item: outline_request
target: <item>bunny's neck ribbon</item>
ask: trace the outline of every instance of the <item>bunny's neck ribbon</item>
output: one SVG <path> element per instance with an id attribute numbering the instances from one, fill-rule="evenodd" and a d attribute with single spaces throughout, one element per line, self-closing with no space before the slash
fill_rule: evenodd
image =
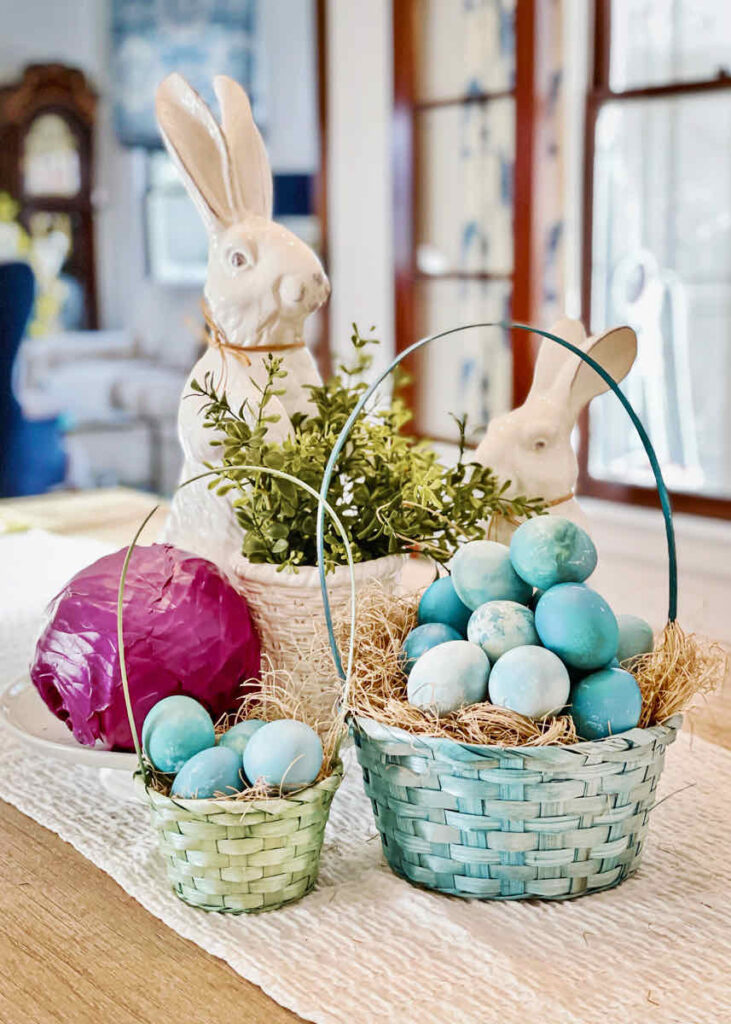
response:
<path id="1" fill-rule="evenodd" d="M 209 347 L 217 348 L 233 355 L 247 366 L 252 365 L 247 353 L 260 353 L 277 352 L 304 348 L 306 344 L 302 340 L 283 345 L 267 346 L 248 346 L 244 347 L 231 344 L 224 333 L 214 319 L 207 303 L 203 301 L 202 310 L 207 329 L 207 340 Z"/>

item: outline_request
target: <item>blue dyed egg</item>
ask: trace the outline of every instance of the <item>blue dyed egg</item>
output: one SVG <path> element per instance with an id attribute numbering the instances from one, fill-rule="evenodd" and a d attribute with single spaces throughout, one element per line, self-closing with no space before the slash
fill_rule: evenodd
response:
<path id="1" fill-rule="evenodd" d="M 428 650 L 440 644 L 450 641 L 463 639 L 462 635 L 450 626 L 440 623 L 426 623 L 415 628 L 408 634 L 402 646 L 399 658 L 402 669 L 408 674 L 418 658 Z"/>
<path id="2" fill-rule="evenodd" d="M 618 634 L 617 620 L 607 602 L 597 593 L 583 584 L 565 583 L 553 587 L 546 591 L 537 604 L 535 612 L 535 627 L 543 645 L 558 655 L 569 667 L 589 671 L 604 667 L 617 654 Z"/>
<path id="3" fill-rule="evenodd" d="M 617 616 L 619 635 L 617 657 L 620 663 L 630 658 L 653 651 L 654 639 L 652 627 L 643 619 L 637 616 L 629 614 L 622 614 Z"/>
<path id="4" fill-rule="evenodd" d="M 439 645 L 427 651 L 417 660 L 410 673 L 407 686 L 407 696 L 409 703 L 423 710 L 434 710 L 441 717 L 464 706 L 480 702 L 486 699 L 490 665 L 488 658 L 480 647 L 463 640 L 456 640 Z"/>
<path id="5" fill-rule="evenodd" d="M 510 549 L 510 559 L 513 567 L 520 577 L 535 587 L 545 590 L 563 582 L 583 582 L 595 569 L 597 562 L 597 549 L 587 532 L 567 518 L 549 515 L 543 515 L 525 521 L 517 529 L 511 538 Z"/>
<path id="6" fill-rule="evenodd" d="M 568 671 L 559 657 L 543 647 L 532 645 L 510 649 L 494 664 L 489 683 L 489 695 L 491 703 L 506 708 L 533 719 L 540 719 L 552 714 L 557 714 L 566 705 L 570 690 L 570 681 Z"/>
<path id="7" fill-rule="evenodd" d="M 285 792 L 302 788 L 313 783 L 321 769 L 324 755 L 321 740 L 315 731 L 304 722 L 293 720 L 279 720 L 267 723 L 253 734 L 244 750 L 243 765 L 247 779 L 253 784 L 261 780 L 269 787 L 278 788 Z"/>
<path id="8" fill-rule="evenodd" d="M 530 600 L 533 588 L 518 576 L 512 566 L 508 546 L 488 540 L 467 542 L 455 555 L 452 564 L 452 580 L 458 596 L 463 603 L 473 611 L 486 602 L 494 600 L 510 600 L 525 604 Z"/>
<path id="9" fill-rule="evenodd" d="M 238 723 L 221 735 L 217 741 L 218 746 L 225 747 L 232 749 L 242 756 L 250 738 L 254 733 L 266 723 L 262 720 L 256 719 L 249 719 Z"/>
<path id="10" fill-rule="evenodd" d="M 229 796 L 241 791 L 245 787 L 240 754 L 231 748 L 217 746 L 200 751 L 185 762 L 175 777 L 171 790 L 171 796 L 190 799 L 207 799 L 218 795 Z"/>
<path id="11" fill-rule="evenodd" d="M 579 736 L 590 740 L 618 734 L 633 728 L 639 723 L 642 701 L 641 692 L 635 678 L 628 672 L 620 668 L 607 668 L 587 676 L 573 687 L 571 695 L 571 712 Z"/>
<path id="12" fill-rule="evenodd" d="M 521 646 L 539 644 L 539 639 L 535 629 L 533 613 L 523 605 L 513 601 L 489 601 L 478 608 L 472 615 L 468 625 L 467 636 L 469 641 L 480 646 L 487 655 L 492 664 L 510 649 Z"/>
<path id="13" fill-rule="evenodd" d="M 464 639 L 471 610 L 461 601 L 456 592 L 450 576 L 445 576 L 433 582 L 424 592 L 420 601 L 418 611 L 418 624 L 435 623 L 441 623 L 452 627 Z"/>
<path id="14" fill-rule="evenodd" d="M 142 731 L 143 746 L 152 764 L 160 771 L 166 773 L 177 773 L 193 755 L 215 745 L 215 730 L 210 714 L 198 701 L 186 696 L 174 695 L 159 701 L 146 716 Z"/>

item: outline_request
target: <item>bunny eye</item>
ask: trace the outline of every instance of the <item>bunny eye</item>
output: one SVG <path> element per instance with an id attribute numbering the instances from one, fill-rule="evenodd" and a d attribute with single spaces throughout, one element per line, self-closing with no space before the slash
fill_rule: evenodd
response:
<path id="1" fill-rule="evenodd" d="M 234 268 L 239 269 L 250 265 L 250 261 L 246 254 L 240 250 L 233 250 L 230 255 L 229 258 L 231 264 Z"/>

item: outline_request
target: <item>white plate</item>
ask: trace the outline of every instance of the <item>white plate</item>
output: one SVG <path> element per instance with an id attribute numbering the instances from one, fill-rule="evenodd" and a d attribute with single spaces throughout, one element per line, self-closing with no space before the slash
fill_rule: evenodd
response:
<path id="1" fill-rule="evenodd" d="M 99 747 L 90 747 L 79 744 L 65 724 L 54 716 L 46 706 L 30 680 L 24 677 L 5 686 L 0 693 L 0 722 L 22 741 L 37 748 L 44 755 L 100 768 L 122 770 L 133 773 L 137 765 L 136 755 L 132 753 L 106 750 Z"/>

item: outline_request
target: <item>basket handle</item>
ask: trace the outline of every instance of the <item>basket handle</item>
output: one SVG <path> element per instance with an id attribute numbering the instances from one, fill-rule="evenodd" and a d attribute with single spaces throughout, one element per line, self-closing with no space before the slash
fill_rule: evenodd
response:
<path id="1" fill-rule="evenodd" d="M 386 378 L 408 356 L 434 341 L 468 330 L 494 327 L 533 333 L 558 344 L 572 352 L 598 373 L 622 404 L 638 434 L 648 457 L 656 483 L 665 526 L 669 568 L 668 621 L 673 622 L 677 616 L 677 562 L 675 538 L 670 500 L 657 457 L 649 437 L 633 407 L 612 376 L 592 357 L 564 338 L 525 324 L 500 321 L 476 323 L 449 329 L 420 339 L 398 354 L 389 365 L 363 393 L 344 425 L 335 443 L 324 472 L 320 491 L 321 503 L 318 508 L 317 529 L 317 551 L 322 597 L 332 654 L 341 677 L 348 685 L 350 670 L 345 674 L 333 628 L 331 608 L 325 582 L 324 559 L 324 517 L 325 503 L 338 458 L 349 436 L 351 429 L 367 403 Z"/>
<path id="2" fill-rule="evenodd" d="M 318 501 L 318 512 L 327 513 L 335 526 L 344 544 L 350 580 L 351 612 L 347 674 L 343 673 L 339 652 L 336 664 L 338 672 L 345 681 L 341 703 L 343 714 L 346 707 L 353 661 L 356 614 L 356 590 L 353 555 L 348 535 L 341 521 L 333 509 L 315 489 L 303 481 L 283 471 L 261 466 L 243 465 L 234 467 L 238 471 L 253 472 L 286 480 L 306 491 Z M 147 515 L 141 524 L 127 549 L 120 576 L 117 605 L 117 638 L 121 679 L 126 709 L 135 751 L 143 779 L 147 782 L 147 772 L 142 755 L 141 743 L 135 722 L 129 688 L 123 637 L 123 606 L 125 583 L 131 557 L 142 533 L 159 506 L 155 506 Z M 176 491 L 198 480 L 219 475 L 224 466 L 194 476 L 178 485 Z M 335 640 L 330 632 L 331 644 Z M 331 622 L 327 624 L 331 631 Z"/>

